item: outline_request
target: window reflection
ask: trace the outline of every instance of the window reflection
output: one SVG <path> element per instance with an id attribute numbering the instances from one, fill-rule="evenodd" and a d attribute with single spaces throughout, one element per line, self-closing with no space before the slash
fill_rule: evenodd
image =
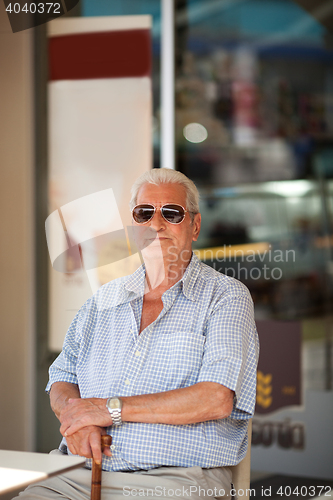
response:
<path id="1" fill-rule="evenodd" d="M 218 270 L 245 282 L 250 289 L 255 300 L 257 319 L 274 318 L 284 320 L 288 320 L 326 313 L 328 305 L 332 303 L 332 286 L 327 281 L 327 260 L 331 242 L 322 221 L 322 201 L 317 183 L 312 181 L 292 181 L 294 182 L 266 183 L 249 186 L 245 185 L 229 188 L 202 190 L 201 210 L 203 219 L 202 232 L 196 247 L 203 249 L 220 247 L 222 253 L 214 255 L 208 252 L 202 254 L 206 263 Z M 329 187 L 332 196 L 333 184 L 330 180 Z"/>
<path id="2" fill-rule="evenodd" d="M 253 0 L 233 2 L 217 1 L 200 2 L 192 0 L 178 4 L 177 26 L 178 42 L 185 49 L 177 61 L 176 100 L 176 127 L 178 167 L 194 179 L 203 184 L 235 185 L 241 183 L 310 178 L 315 178 L 313 157 L 316 151 L 324 148 L 331 142 L 333 135 L 333 56 L 326 28 L 292 0 L 267 1 Z M 201 144 L 188 144 L 182 131 L 189 123 L 200 123 L 207 131 L 207 139 Z M 329 176 L 333 174 L 329 166 Z"/>

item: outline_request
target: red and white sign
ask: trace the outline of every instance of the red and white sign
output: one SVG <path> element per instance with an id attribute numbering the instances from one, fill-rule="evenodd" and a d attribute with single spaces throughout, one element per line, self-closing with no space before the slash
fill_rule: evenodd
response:
<path id="1" fill-rule="evenodd" d="M 150 16 L 119 16 L 115 17 L 71 18 L 55 20 L 48 24 L 49 46 L 48 125 L 49 147 L 49 208 L 51 227 L 57 230 L 57 235 L 50 235 L 50 241 L 58 241 L 62 232 L 63 244 L 58 245 L 60 249 L 67 245 L 73 252 L 66 252 L 62 272 L 50 269 L 50 348 L 55 351 L 61 351 L 64 336 L 73 317 L 85 300 L 105 282 L 125 274 L 131 274 L 140 263 L 138 255 L 129 256 L 121 262 L 115 262 L 114 257 L 108 261 L 108 255 L 117 251 L 117 243 L 101 236 L 122 230 L 131 223 L 129 207 L 130 187 L 138 176 L 152 166 L 151 118 L 152 114 Z M 73 251 L 81 241 L 90 241 L 89 247 L 80 247 L 80 252 Z M 89 270 L 79 270 L 81 263 L 89 260 Z M 56 261 L 57 255 L 53 250 L 52 261 Z M 124 244 L 123 238 L 118 247 Z"/>

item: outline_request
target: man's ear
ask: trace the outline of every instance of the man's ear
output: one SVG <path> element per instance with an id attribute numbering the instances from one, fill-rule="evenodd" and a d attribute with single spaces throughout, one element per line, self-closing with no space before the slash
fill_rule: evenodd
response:
<path id="1" fill-rule="evenodd" d="M 197 240 L 199 236 L 201 225 L 201 214 L 199 213 L 197 214 L 195 214 L 192 225 L 193 225 L 193 234 L 192 241 L 197 241 Z"/>

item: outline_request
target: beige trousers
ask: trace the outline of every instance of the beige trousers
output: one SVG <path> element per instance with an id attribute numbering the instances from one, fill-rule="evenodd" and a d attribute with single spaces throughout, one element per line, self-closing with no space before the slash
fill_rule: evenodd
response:
<path id="1" fill-rule="evenodd" d="M 162 467 L 146 471 L 124 472 L 102 472 L 102 489 L 101 500 L 124 500 L 139 497 L 154 500 L 167 499 L 171 500 L 182 499 L 200 500 L 207 499 L 219 499 L 230 500 L 231 478 L 231 470 L 227 467 L 204 469 L 198 466 L 188 468 L 180 467 Z M 80 468 L 30 486 L 14 500 L 40 500 L 44 499 L 53 500 L 67 499 L 74 500 L 90 500 L 91 470 Z M 51 453 L 62 453 L 56 450 Z"/>

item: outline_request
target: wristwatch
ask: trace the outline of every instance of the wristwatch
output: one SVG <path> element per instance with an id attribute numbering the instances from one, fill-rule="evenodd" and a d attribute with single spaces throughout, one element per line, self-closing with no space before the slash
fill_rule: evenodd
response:
<path id="1" fill-rule="evenodd" d="M 116 397 L 109 397 L 107 401 L 106 406 L 111 416 L 113 424 L 114 425 L 118 426 L 122 424 L 121 412 L 122 408 L 122 404 L 123 404 L 120 398 Z"/>

